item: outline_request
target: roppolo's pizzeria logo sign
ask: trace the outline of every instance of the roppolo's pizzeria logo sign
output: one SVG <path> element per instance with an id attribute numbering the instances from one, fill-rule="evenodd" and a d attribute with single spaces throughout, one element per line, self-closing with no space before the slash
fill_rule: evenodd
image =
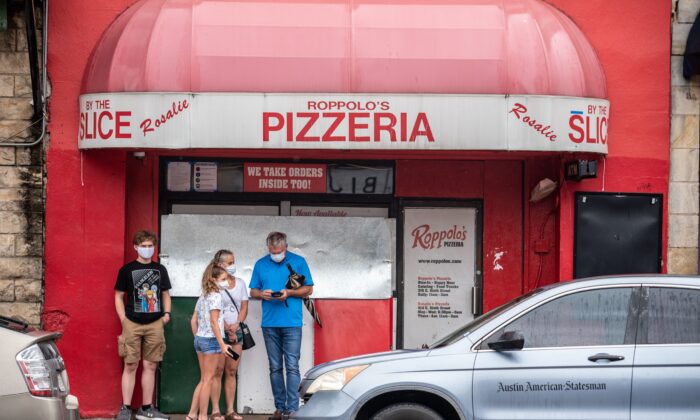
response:
<path id="1" fill-rule="evenodd" d="M 355 94 L 271 93 L 145 93 L 94 93 L 81 95 L 77 136 L 79 149 L 106 148 L 154 148 L 177 149 L 203 148 L 238 149 L 274 149 L 452 151 L 480 150 L 489 151 L 523 151 L 608 153 L 609 102 L 603 99 L 539 96 L 432 94 L 387 94 L 359 93 Z"/>
<path id="2" fill-rule="evenodd" d="M 505 392 L 509 393 L 516 392 L 544 392 L 567 391 L 603 391 L 607 390 L 606 383 L 586 383 L 578 381 L 569 381 L 553 383 L 547 382 L 543 383 L 539 382 L 532 382 L 528 381 L 523 383 L 516 382 L 514 383 L 507 383 L 499 382 L 497 388 L 497 392 Z"/>
<path id="3" fill-rule="evenodd" d="M 426 250 L 438 249 L 444 247 L 465 247 L 464 242 L 467 238 L 467 231 L 465 226 L 461 226 L 453 225 L 450 229 L 436 230 L 432 229 L 430 224 L 424 224 L 412 229 L 411 234 L 413 239 L 412 244 L 412 248 L 419 247 Z"/>

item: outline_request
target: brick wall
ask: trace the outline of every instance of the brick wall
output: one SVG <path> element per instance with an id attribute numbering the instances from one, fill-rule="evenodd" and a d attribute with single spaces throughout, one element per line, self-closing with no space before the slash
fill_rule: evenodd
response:
<path id="1" fill-rule="evenodd" d="M 39 325 L 43 295 L 43 254 L 44 174 L 44 147 L 47 142 L 46 138 L 43 143 L 33 147 L 14 147 L 0 146 L 0 315 L 22 318 L 34 325 Z M 33 110 L 31 80 L 29 70 L 29 58 L 23 8 L 23 2 L 8 1 L 8 29 L 0 32 L 0 143 L 34 141 L 40 133 L 41 123 L 36 124 L 31 128 Z M 41 17 L 37 12 L 37 30 L 41 31 Z M 41 33 L 37 42 L 41 48 Z"/>

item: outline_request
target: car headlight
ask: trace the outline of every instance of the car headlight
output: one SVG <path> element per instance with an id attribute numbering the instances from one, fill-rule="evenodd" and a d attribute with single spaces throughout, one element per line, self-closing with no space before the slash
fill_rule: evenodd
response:
<path id="1" fill-rule="evenodd" d="M 336 369 L 323 374 L 313 381 L 306 392 L 308 394 L 313 394 L 318 391 L 340 390 L 351 380 L 370 365 L 358 365 L 350 367 Z"/>

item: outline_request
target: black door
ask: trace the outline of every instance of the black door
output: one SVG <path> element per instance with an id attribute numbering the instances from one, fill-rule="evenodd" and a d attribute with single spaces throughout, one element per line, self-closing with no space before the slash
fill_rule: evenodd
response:
<path id="1" fill-rule="evenodd" d="M 659 273 L 661 269 L 661 250 L 662 204 L 661 195 L 639 194 L 577 193 L 576 197 L 574 278 L 604 275 L 651 273 Z"/>

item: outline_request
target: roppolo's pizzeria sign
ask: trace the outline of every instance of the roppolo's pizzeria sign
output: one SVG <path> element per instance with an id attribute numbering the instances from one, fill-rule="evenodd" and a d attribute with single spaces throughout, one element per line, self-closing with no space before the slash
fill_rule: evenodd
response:
<path id="1" fill-rule="evenodd" d="M 78 140 L 80 149 L 103 148 L 158 148 L 181 149 L 199 148 L 409 150 L 472 150 L 589 152 L 606 154 L 608 146 L 609 104 L 608 100 L 552 96 L 454 95 L 348 94 L 184 93 L 108 93 L 81 95 Z"/>

